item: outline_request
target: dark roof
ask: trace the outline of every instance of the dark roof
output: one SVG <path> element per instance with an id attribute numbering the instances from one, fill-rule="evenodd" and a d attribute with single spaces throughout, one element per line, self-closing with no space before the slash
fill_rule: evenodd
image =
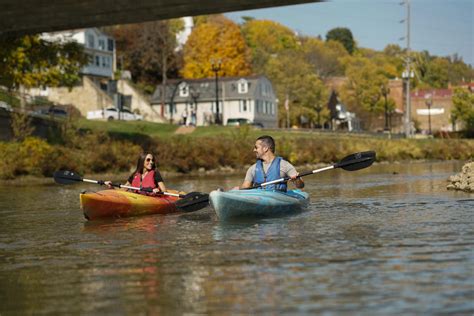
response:
<path id="1" fill-rule="evenodd" d="M 215 100 L 215 78 L 205 78 L 201 79 L 192 79 L 170 80 L 166 86 L 166 103 L 169 103 L 173 94 L 174 94 L 174 102 L 178 103 L 187 102 L 185 101 L 192 102 L 194 97 L 200 102 L 207 102 Z M 219 99 L 224 98 L 227 100 L 247 98 L 253 98 L 259 91 L 259 82 L 265 82 L 270 85 L 271 95 L 274 95 L 273 89 L 269 80 L 264 76 L 249 76 L 245 77 L 226 77 L 218 78 Z M 156 88 L 153 94 L 151 102 L 153 104 L 161 103 L 161 96 L 162 86 L 160 83 Z M 177 86 L 182 83 L 186 83 L 189 87 L 189 96 L 183 97 L 179 95 L 179 89 Z M 238 83 L 242 78 L 248 82 L 248 89 L 247 93 L 238 93 Z M 222 91 L 222 87 L 224 84 L 224 91 Z"/>

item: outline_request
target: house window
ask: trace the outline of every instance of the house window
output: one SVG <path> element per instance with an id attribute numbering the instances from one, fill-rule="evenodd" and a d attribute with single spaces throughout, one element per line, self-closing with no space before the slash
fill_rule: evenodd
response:
<path id="1" fill-rule="evenodd" d="M 185 97 L 189 96 L 189 87 L 186 83 L 182 83 L 181 85 L 180 83 L 179 90 L 179 94 L 181 97 Z"/>
<path id="2" fill-rule="evenodd" d="M 95 65 L 99 67 L 100 67 L 100 56 L 95 56 Z"/>
<path id="3" fill-rule="evenodd" d="M 107 43 L 109 44 L 107 45 L 108 51 L 113 51 L 114 49 L 114 40 L 110 39 L 108 39 Z"/>
<path id="4" fill-rule="evenodd" d="M 248 84 L 247 80 L 243 79 L 240 79 L 238 82 L 238 93 L 242 93 L 240 94 L 247 93 L 248 91 Z"/>
<path id="5" fill-rule="evenodd" d="M 107 57 L 106 56 L 102 56 L 102 65 L 105 69 L 107 66 Z"/>
<path id="6" fill-rule="evenodd" d="M 165 104 L 165 114 L 167 115 L 171 113 L 170 109 L 171 105 L 169 104 Z M 172 109 L 173 114 L 176 114 L 177 112 L 177 105 L 175 104 L 171 107 L 173 107 L 173 111 Z"/>
<path id="7" fill-rule="evenodd" d="M 271 103 L 270 102 L 271 110 L 271 114 L 274 115 L 275 115 L 275 104 Z"/>
<path id="8" fill-rule="evenodd" d="M 89 48 L 94 48 L 95 46 L 95 40 L 93 35 L 91 34 L 89 34 L 88 37 L 88 44 Z"/>
<path id="9" fill-rule="evenodd" d="M 239 103 L 239 112 L 247 112 L 248 110 L 247 100 L 240 100 Z"/>
<path id="10" fill-rule="evenodd" d="M 99 39 L 98 44 L 99 49 L 101 50 L 105 50 L 105 40 L 103 39 Z"/>

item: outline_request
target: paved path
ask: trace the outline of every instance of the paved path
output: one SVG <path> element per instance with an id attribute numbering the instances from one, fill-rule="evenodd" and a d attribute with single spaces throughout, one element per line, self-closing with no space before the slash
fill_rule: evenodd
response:
<path id="1" fill-rule="evenodd" d="M 192 133 L 195 129 L 195 127 L 193 126 L 180 126 L 175 132 L 175 134 L 187 134 Z"/>

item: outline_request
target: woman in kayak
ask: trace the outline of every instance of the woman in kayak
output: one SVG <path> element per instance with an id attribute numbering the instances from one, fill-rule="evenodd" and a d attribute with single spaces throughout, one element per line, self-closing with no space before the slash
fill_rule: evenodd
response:
<path id="1" fill-rule="evenodd" d="M 295 186 L 300 189 L 304 187 L 304 183 L 302 179 L 298 177 L 298 173 L 293 165 L 280 157 L 275 156 L 275 140 L 270 136 L 262 136 L 257 139 L 254 147 L 254 151 L 256 155 L 257 162 L 248 169 L 244 182 L 240 187 L 236 187 L 233 189 L 244 189 L 259 185 L 263 183 L 279 179 L 285 177 L 290 177 Z M 263 188 L 269 190 L 287 191 L 287 184 L 284 182 L 266 186 Z"/>
<path id="2" fill-rule="evenodd" d="M 155 161 L 156 161 L 155 156 L 151 153 L 144 153 L 139 156 L 137 163 L 137 166 L 135 170 L 130 176 L 127 181 L 126 186 L 130 186 L 142 188 L 152 188 L 154 193 L 162 192 L 166 191 L 166 188 L 162 178 L 159 172 L 156 168 Z M 110 188 L 112 188 L 110 180 L 104 183 Z"/>

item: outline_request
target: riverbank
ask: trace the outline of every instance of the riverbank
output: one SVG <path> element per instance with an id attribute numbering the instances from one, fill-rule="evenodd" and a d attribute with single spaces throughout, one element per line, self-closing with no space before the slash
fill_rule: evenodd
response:
<path id="1" fill-rule="evenodd" d="M 170 135 L 171 127 L 166 125 L 161 135 L 156 130 L 153 137 L 134 130 L 135 125 L 121 131 L 115 130 L 121 125 L 114 126 L 114 131 L 107 131 L 96 128 L 88 129 L 80 128 L 73 122 L 65 122 L 61 134 L 51 139 L 27 137 L 20 141 L 8 142 L 0 142 L 0 179 L 7 180 L 27 175 L 51 177 L 55 170 L 72 170 L 81 174 L 128 174 L 135 165 L 138 154 L 144 151 L 156 153 L 158 169 L 162 172 L 191 175 L 229 173 L 236 171 L 243 172 L 256 159 L 253 150 L 256 137 L 266 134 L 273 136 L 276 141 L 276 154 L 288 160 L 295 166 L 314 166 L 331 164 L 352 153 L 371 150 L 377 152 L 377 162 L 386 162 L 428 160 L 456 160 L 467 161 L 473 158 L 474 148 L 474 140 L 466 139 L 388 139 L 367 135 L 312 132 L 291 132 L 283 130 L 257 130 L 246 127 L 237 128 L 212 126 L 207 128 L 201 127 L 191 134 L 181 135 Z"/>
<path id="2" fill-rule="evenodd" d="M 211 177 L 234 176 L 243 178 L 250 164 L 239 168 L 221 167 L 210 170 L 199 169 L 186 173 L 171 171 L 159 171 L 167 183 L 172 183 L 176 181 L 182 181 L 182 178 L 191 179 Z M 0 179 L 0 186 L 11 186 L 46 185 L 56 184 L 52 176 L 21 175 L 11 179 Z M 119 183 L 124 183 L 132 171 L 128 171 L 99 173 L 89 173 L 81 174 L 84 178 L 96 180 L 108 180 Z M 378 166 L 389 165 L 393 166 L 408 165 L 414 166 L 429 163 L 434 163 L 449 162 L 445 160 L 426 160 L 410 160 L 387 162 L 389 161 L 374 162 L 373 166 Z M 313 170 L 328 166 L 327 162 L 315 164 L 297 165 L 296 169 L 301 172 Z M 457 181 L 462 172 L 458 175 L 450 177 L 449 182 L 448 189 L 458 189 L 453 187 L 449 187 L 455 179 L 458 183 L 463 181 Z M 392 174 L 398 174 L 398 171 L 393 171 Z M 451 160 L 451 162 L 455 162 L 459 160 Z M 471 180 L 474 178 L 471 174 Z"/>

